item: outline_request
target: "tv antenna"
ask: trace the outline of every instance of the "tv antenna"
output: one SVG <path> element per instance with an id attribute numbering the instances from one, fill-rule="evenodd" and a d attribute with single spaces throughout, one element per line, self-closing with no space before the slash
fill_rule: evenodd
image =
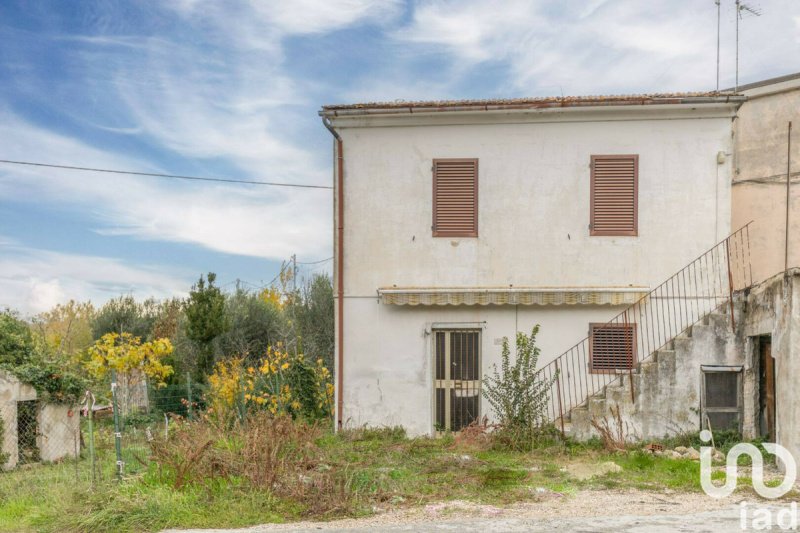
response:
<path id="1" fill-rule="evenodd" d="M 721 0 L 714 0 L 717 7 L 717 31 L 716 64 L 716 92 L 719 92 L 720 66 L 720 10 Z"/>
<path id="2" fill-rule="evenodd" d="M 745 13 L 758 17 L 762 14 L 760 9 L 747 4 L 739 0 L 735 0 L 736 12 L 735 16 L 736 20 L 736 54 L 735 77 L 735 84 L 734 93 L 738 92 L 739 74 L 739 22 L 744 12 Z M 719 2 L 717 2 L 718 8 L 718 18 L 719 16 Z"/>

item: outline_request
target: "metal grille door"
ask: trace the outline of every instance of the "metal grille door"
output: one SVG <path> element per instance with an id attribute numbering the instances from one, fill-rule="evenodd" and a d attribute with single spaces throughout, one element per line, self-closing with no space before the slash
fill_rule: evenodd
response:
<path id="1" fill-rule="evenodd" d="M 448 330 L 435 332 L 435 423 L 437 431 L 459 431 L 479 418 L 481 384 L 480 377 L 480 332 L 472 330 Z"/>

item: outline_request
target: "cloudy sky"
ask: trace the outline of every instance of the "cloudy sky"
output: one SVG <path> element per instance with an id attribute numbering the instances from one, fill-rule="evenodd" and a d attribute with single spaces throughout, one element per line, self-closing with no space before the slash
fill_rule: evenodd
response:
<path id="1" fill-rule="evenodd" d="M 316 114 L 322 104 L 358 101 L 531 96 L 707 90 L 715 86 L 716 7 L 713 0 L 417 1 L 382 0 L 122 1 L 3 0 L 0 13 L 0 159 L 225 178 L 331 185 L 331 140 Z M 32 314 L 71 298 L 100 302 L 120 294 L 161 297 L 185 293 L 201 272 L 214 271 L 228 287 L 239 278 L 252 287 L 268 283 L 293 253 L 302 262 L 323 261 L 332 255 L 331 191 L 181 181 L 0 164 L 0 304 Z M 762 17 L 745 16 L 741 22 L 740 80 L 744 83 L 800 71 L 800 2 L 793 0 L 748 0 L 763 11 Z M 734 0 L 722 0 L 722 88 L 734 84 Z M 304 274 L 330 269 L 330 261 L 300 267 Z"/>

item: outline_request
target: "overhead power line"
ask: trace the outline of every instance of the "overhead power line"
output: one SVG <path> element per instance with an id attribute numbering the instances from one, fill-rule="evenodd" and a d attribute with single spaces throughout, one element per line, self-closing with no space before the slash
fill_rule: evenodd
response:
<path id="1" fill-rule="evenodd" d="M 332 189 L 332 186 L 278 182 L 243 180 L 224 178 L 203 177 L 142 172 L 84 167 L 43 163 L 35 162 L 11 160 L 0 159 L 0 163 L 71 170 L 97 172 L 130 175 L 200 181 L 242 184 L 268 186 L 316 189 Z"/>
<path id="2" fill-rule="evenodd" d="M 309 265 L 313 265 L 327 262 L 333 259 L 333 256 L 328 258 L 316 261 L 307 262 L 297 261 L 297 264 Z"/>

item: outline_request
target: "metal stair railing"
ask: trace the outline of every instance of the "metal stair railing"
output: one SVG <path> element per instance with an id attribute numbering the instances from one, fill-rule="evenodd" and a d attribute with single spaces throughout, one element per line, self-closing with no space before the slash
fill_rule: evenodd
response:
<path id="1" fill-rule="evenodd" d="M 560 424 L 563 433 L 564 419 L 575 408 L 587 403 L 589 399 L 625 375 L 630 375 L 632 399 L 634 394 L 632 375 L 638 363 L 644 362 L 666 346 L 680 334 L 715 310 L 729 303 L 732 324 L 735 329 L 733 313 L 733 292 L 752 286 L 748 223 L 708 250 L 605 324 L 599 328 L 627 327 L 633 334 L 633 342 L 612 345 L 613 350 L 621 346 L 618 360 L 631 362 L 628 367 L 612 370 L 592 368 L 592 334 L 585 338 L 540 369 L 540 378 L 554 382 L 548 407 L 549 420 Z"/>

